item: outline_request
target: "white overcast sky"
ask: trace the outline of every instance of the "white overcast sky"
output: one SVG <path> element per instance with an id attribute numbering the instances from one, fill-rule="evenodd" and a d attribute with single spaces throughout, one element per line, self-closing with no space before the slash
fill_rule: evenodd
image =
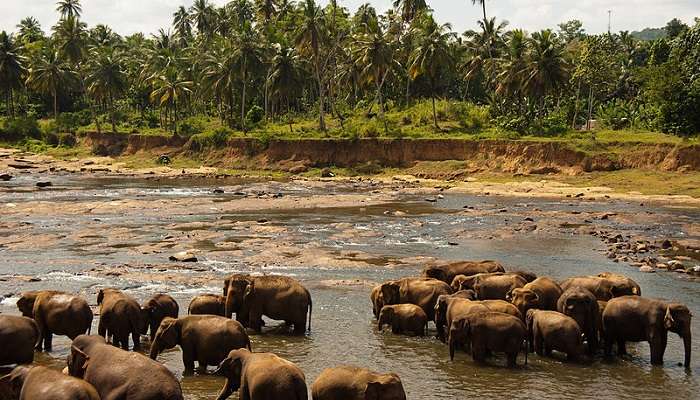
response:
<path id="1" fill-rule="evenodd" d="M 487 15 L 510 21 L 511 26 L 532 31 L 555 26 L 560 22 L 572 19 L 581 19 L 587 32 L 596 33 L 607 31 L 607 10 L 612 10 L 612 30 L 638 30 L 648 27 L 660 27 L 672 18 L 677 17 L 689 23 L 693 21 L 693 17 L 700 17 L 700 0 L 487 0 Z M 107 24 L 121 34 L 130 34 L 136 32 L 152 33 L 161 28 L 170 26 L 173 12 L 180 5 L 190 6 L 194 0 L 82 0 L 83 20 L 91 26 L 100 23 Z M 46 33 L 59 17 L 55 11 L 55 0 L 0 0 L 0 30 L 14 31 L 17 23 L 26 16 L 33 16 L 39 20 Z M 450 22 L 458 32 L 476 28 L 475 21 L 481 17 L 481 9 L 472 5 L 470 0 L 427 0 L 440 22 Z M 366 2 L 373 4 L 380 11 L 385 11 L 393 0 L 339 0 L 340 4 L 354 12 L 358 6 Z M 218 5 L 224 5 L 228 0 L 213 0 Z"/>

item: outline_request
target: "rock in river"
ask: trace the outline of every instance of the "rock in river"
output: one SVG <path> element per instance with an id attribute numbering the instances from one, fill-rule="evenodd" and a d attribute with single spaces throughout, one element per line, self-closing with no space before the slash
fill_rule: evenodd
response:
<path id="1" fill-rule="evenodd" d="M 197 262 L 198 260 L 196 256 L 193 251 L 183 251 L 178 253 L 177 253 L 169 257 L 170 261 L 189 262 Z"/>
<path id="2" fill-rule="evenodd" d="M 12 179 L 13 177 L 12 175 L 8 174 L 0 174 L 0 181 L 8 181 Z"/>
<path id="3" fill-rule="evenodd" d="M 36 183 L 36 186 L 40 188 L 50 187 L 52 186 L 52 182 L 48 181 L 40 181 Z"/>
<path id="4" fill-rule="evenodd" d="M 640 272 L 649 273 L 654 273 L 655 271 L 655 269 L 653 267 L 646 265 L 642 266 L 639 269 Z"/>

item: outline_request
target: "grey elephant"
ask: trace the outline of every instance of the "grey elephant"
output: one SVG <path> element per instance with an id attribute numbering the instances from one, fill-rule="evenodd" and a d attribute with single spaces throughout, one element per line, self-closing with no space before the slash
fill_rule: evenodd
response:
<path id="1" fill-rule="evenodd" d="M 490 311 L 485 305 L 480 302 L 462 298 L 451 295 L 441 295 L 436 302 L 434 309 L 434 320 L 438 334 L 438 339 L 445 343 L 447 339 L 445 329 L 450 327 L 453 320 L 471 313 L 486 312 Z"/>
<path id="2" fill-rule="evenodd" d="M 583 287 L 573 286 L 563 292 L 557 304 L 557 310 L 562 313 L 571 317 L 577 322 L 587 342 L 589 354 L 594 354 L 598 348 L 598 328 L 600 325 L 600 318 L 598 301 L 593 293 Z"/>
<path id="3" fill-rule="evenodd" d="M 484 312 L 466 315 L 453 321 L 449 331 L 448 340 L 450 359 L 454 360 L 454 353 L 458 343 L 468 342 L 471 348 L 472 358 L 478 362 L 484 362 L 489 352 L 504 352 L 507 357 L 507 366 L 512 367 L 516 366 L 517 356 L 521 350 L 525 350 L 525 359 L 527 364 L 527 353 L 526 344 L 527 330 L 523 321 L 511 315 L 495 312 Z"/>
<path id="4" fill-rule="evenodd" d="M 151 346 L 150 357 L 155 360 L 161 352 L 179 345 L 182 350 L 182 357 L 186 372 L 193 372 L 195 361 L 197 361 L 200 372 L 205 372 L 208 365 L 218 366 L 224 360 L 231 350 L 242 348 L 251 349 L 250 340 L 243 326 L 238 322 L 225 317 L 210 315 L 188 315 L 176 319 L 167 317 L 161 322 Z"/>
<path id="5" fill-rule="evenodd" d="M 35 321 L 31 318 L 20 316 L 0 315 L 0 350 L 0 365 L 21 364 L 29 364 L 33 362 L 34 356 L 34 348 L 39 338 L 39 330 Z"/>
<path id="6" fill-rule="evenodd" d="M 523 287 L 528 283 L 525 278 L 517 274 L 511 273 L 491 273 L 487 274 L 479 274 L 468 277 L 460 284 L 460 290 L 473 289 L 476 293 L 479 300 L 505 300 L 514 289 Z"/>
<path id="7" fill-rule="evenodd" d="M 603 278 L 607 280 L 612 284 L 615 296 L 626 295 L 635 295 L 642 296 L 641 286 L 635 281 L 625 275 L 609 272 L 598 273 L 597 277 Z"/>
<path id="8" fill-rule="evenodd" d="M 61 291 L 32 291 L 24 292 L 16 304 L 23 316 L 33 318 L 36 322 L 39 329 L 40 337 L 36 345 L 37 350 L 42 351 L 42 346 L 47 352 L 52 350 L 52 334 L 68 336 L 71 340 L 81 334 L 89 333 L 93 318 L 93 313 L 86 300 L 81 297 Z"/>
<path id="9" fill-rule="evenodd" d="M 150 330 L 150 339 L 153 340 L 162 320 L 167 317 L 177 318 L 179 314 L 179 306 L 176 300 L 170 295 L 161 293 L 153 296 L 149 299 L 141 306 L 142 317 L 142 325 L 144 328 L 141 333 L 146 335 Z"/>
<path id="10" fill-rule="evenodd" d="M 220 365 L 217 373 L 226 377 L 226 381 L 216 400 L 224 400 L 238 390 L 240 399 L 253 400 L 307 400 L 308 396 L 304 373 L 296 365 L 271 353 L 253 353 L 245 349 L 231 351 L 227 357 Z"/>
<path id="11" fill-rule="evenodd" d="M 370 299 L 372 303 L 373 307 L 373 314 L 377 319 L 380 311 L 384 305 L 383 297 L 381 290 L 381 285 L 376 285 L 372 290 L 370 294 Z"/>
<path id="12" fill-rule="evenodd" d="M 97 304 L 100 305 L 100 319 L 98 325 L 98 334 L 106 339 L 110 337 L 115 346 L 121 346 L 124 350 L 128 350 L 129 335 L 132 336 L 134 351 L 140 349 L 140 335 L 143 329 L 141 307 L 136 300 L 117 289 L 109 288 L 99 290 L 97 298 Z"/>
<path id="13" fill-rule="evenodd" d="M 516 317 L 524 321 L 524 315 L 520 313 L 520 312 L 516 306 L 504 300 L 480 300 L 479 303 L 485 305 L 490 311 L 499 312 L 511 315 Z"/>
<path id="14" fill-rule="evenodd" d="M 237 319 L 245 326 L 249 327 L 259 333 L 262 328 L 262 319 L 263 315 L 275 320 L 283 320 L 289 325 L 294 325 L 294 334 L 302 334 L 306 331 L 308 314 L 308 329 L 311 329 L 312 300 L 309 291 L 297 281 L 289 277 L 279 276 L 254 276 L 242 274 L 235 274 L 225 280 L 226 292 L 226 316 L 230 317 L 235 311 Z"/>
<path id="15" fill-rule="evenodd" d="M 564 292 L 569 288 L 576 286 L 585 288 L 595 295 L 598 300 L 607 301 L 612 298 L 627 295 L 641 295 L 641 289 L 637 283 L 628 278 L 618 274 L 607 273 L 603 273 L 598 276 L 581 276 L 568 278 L 559 284 Z"/>
<path id="16" fill-rule="evenodd" d="M 381 310 L 378 319 L 377 329 L 381 331 L 384 325 L 389 325 L 392 329 L 392 333 L 397 334 L 409 333 L 418 336 L 422 336 L 426 335 L 428 319 L 422 308 L 413 304 L 398 304 L 394 305 L 385 305 Z"/>
<path id="17" fill-rule="evenodd" d="M 406 400 L 406 394 L 399 376 L 394 373 L 387 373 L 383 374 L 371 371 L 367 369 L 351 366 L 340 366 L 323 370 L 311 387 L 313 400 Z"/>
<path id="18" fill-rule="evenodd" d="M 684 364 L 685 368 L 690 368 L 691 352 L 691 323 L 692 315 L 687 306 L 679 303 L 671 303 L 656 299 L 644 298 L 639 296 L 632 295 L 619 297 L 609 300 L 606 306 L 602 318 L 603 329 L 605 337 L 605 354 L 611 354 L 613 342 L 617 344 L 618 354 L 626 354 L 625 343 L 629 341 L 635 342 L 646 341 L 650 344 L 651 360 L 652 365 L 662 365 L 669 331 L 678 334 L 683 340 L 685 355 Z"/>
<path id="19" fill-rule="evenodd" d="M 180 384 L 174 375 L 163 365 L 137 352 L 129 352 L 107 344 L 103 337 L 94 335 L 81 335 L 72 341 L 71 351 L 68 357 L 68 373 L 72 376 L 83 379 L 95 387 L 102 399 L 139 400 L 183 400 Z"/>
<path id="20" fill-rule="evenodd" d="M 381 291 L 384 305 L 403 304 L 408 303 L 417 305 L 423 309 L 429 320 L 434 320 L 434 308 L 439 296 L 452 294 L 452 289 L 447 283 L 433 278 L 415 278 L 411 277 L 387 282 L 381 285 Z"/>
<path id="21" fill-rule="evenodd" d="M 563 292 L 560 286 L 552 279 L 545 277 L 540 277 L 520 288 L 513 289 L 507 296 L 507 300 L 516 306 L 522 315 L 526 315 L 527 311 L 532 308 L 546 310 L 557 310 L 557 303 Z"/>
<path id="22" fill-rule="evenodd" d="M 437 279 L 449 284 L 451 284 L 456 276 L 461 275 L 469 276 L 481 273 L 504 272 L 504 267 L 499 262 L 491 260 L 485 260 L 481 261 L 462 261 L 429 265 L 422 270 L 422 276 Z"/>
<path id="23" fill-rule="evenodd" d="M 192 315 L 203 314 L 223 316 L 226 316 L 225 310 L 226 298 L 223 296 L 212 294 L 203 294 L 194 297 L 190 302 L 188 308 L 188 314 Z"/>
<path id="24" fill-rule="evenodd" d="M 539 355 L 551 356 L 552 350 L 556 350 L 566 354 L 569 360 L 578 360 L 585 351 L 579 326 L 574 319 L 557 311 L 530 309 L 526 315 L 526 323 L 529 339 L 533 350 Z"/>
<path id="25" fill-rule="evenodd" d="M 100 396 L 92 385 L 81 379 L 66 375 L 56 370 L 41 366 L 28 367 L 24 366 L 19 366 L 0 379 L 0 393 L 4 389 L 9 395 L 9 399 L 28 400 L 100 400 Z"/>

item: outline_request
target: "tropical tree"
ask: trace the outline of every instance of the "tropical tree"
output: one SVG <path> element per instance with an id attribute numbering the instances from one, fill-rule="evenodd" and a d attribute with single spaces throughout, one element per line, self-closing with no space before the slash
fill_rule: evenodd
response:
<path id="1" fill-rule="evenodd" d="M 103 51 L 96 50 L 91 53 L 91 60 L 87 66 L 86 87 L 87 91 L 97 102 L 101 102 L 108 105 L 110 112 L 110 118 L 113 132 L 116 132 L 115 109 L 115 100 L 125 93 L 128 87 L 127 77 L 124 68 L 119 59 L 119 55 L 108 49 Z"/>
<path id="2" fill-rule="evenodd" d="M 234 99 L 234 92 L 236 88 L 239 69 L 233 54 L 230 42 L 222 40 L 212 45 L 212 51 L 206 54 L 202 62 L 201 95 L 214 96 L 219 108 L 219 112 L 222 122 L 226 119 L 227 111 L 229 122 L 233 121 Z M 228 110 L 223 107 L 228 104 Z"/>
<path id="3" fill-rule="evenodd" d="M 208 39 L 212 36 L 215 25 L 215 12 L 213 6 L 206 0 L 195 0 L 190 10 L 191 16 L 198 33 Z"/>
<path id="4" fill-rule="evenodd" d="M 192 35 L 192 20 L 190 15 L 187 10 L 184 6 L 180 6 L 177 11 L 173 15 L 173 27 L 175 31 L 178 41 L 182 47 L 185 47 Z"/>
<path id="5" fill-rule="evenodd" d="M 53 109 L 54 119 L 58 119 L 58 94 L 62 91 L 67 91 L 78 86 L 78 76 L 71 66 L 62 59 L 58 51 L 48 51 L 47 53 L 32 61 L 26 82 L 27 86 L 37 91 L 51 96 L 53 100 Z"/>
<path id="6" fill-rule="evenodd" d="M 482 6 L 483 16 L 483 20 L 486 21 L 487 19 L 485 4 L 486 0 L 471 0 L 472 4 L 474 5 L 479 4 Z"/>
<path id="7" fill-rule="evenodd" d="M 80 0 L 61 0 L 56 3 L 57 5 L 56 11 L 61 15 L 61 18 L 79 18 L 82 12 L 82 8 L 80 4 Z"/>
<path id="8" fill-rule="evenodd" d="M 250 78 L 250 72 L 262 67 L 263 53 L 264 49 L 259 44 L 260 40 L 253 30 L 249 23 L 236 37 L 235 36 L 232 56 L 239 67 L 240 77 L 242 81 L 241 106 L 241 127 L 246 130 L 245 118 L 247 85 Z"/>
<path id="9" fill-rule="evenodd" d="M 326 38 L 326 30 L 324 18 L 324 13 L 321 7 L 316 5 L 314 0 L 306 0 L 302 7 L 303 17 L 300 28 L 297 33 L 296 42 L 297 49 L 304 54 L 311 54 L 313 62 L 314 74 L 318 84 L 319 106 L 319 128 L 322 132 L 326 130 L 324 107 L 325 98 L 325 89 L 323 79 L 323 68 L 321 64 L 321 47 Z"/>
<path id="10" fill-rule="evenodd" d="M 179 114 L 178 107 L 181 101 L 183 101 L 192 91 L 193 82 L 182 77 L 178 71 L 174 68 L 168 68 L 161 73 L 151 78 L 150 81 L 154 88 L 150 95 L 150 100 L 160 107 L 165 107 L 172 110 L 170 114 L 171 120 L 171 125 L 174 133 L 177 134 L 177 126 Z"/>
<path id="11" fill-rule="evenodd" d="M 22 49 L 10 35 L 4 31 L 0 33 L 0 89 L 4 90 L 7 110 L 11 117 L 15 117 L 14 106 L 14 100 L 13 91 L 21 89 L 23 82 L 23 77 L 26 71 L 24 58 L 21 54 Z"/>
<path id="12" fill-rule="evenodd" d="M 58 43 L 61 52 L 63 56 L 67 57 L 70 62 L 76 65 L 81 61 L 86 50 L 86 43 L 87 33 L 86 35 L 87 24 L 81 21 L 77 17 L 69 16 L 59 21 L 60 22 L 53 28 L 55 37 Z"/>
<path id="13" fill-rule="evenodd" d="M 35 42 L 42 39 L 44 37 L 44 33 L 41 28 L 39 21 L 33 17 L 28 17 L 21 20 L 21 22 L 17 25 L 18 31 L 18 38 L 25 43 Z"/>
<path id="14" fill-rule="evenodd" d="M 410 77 L 414 80 L 421 76 L 426 76 L 430 85 L 434 125 L 436 130 L 440 129 L 438 123 L 435 103 L 435 99 L 438 79 L 443 71 L 454 64 L 449 42 L 455 38 L 455 34 L 451 30 L 451 24 L 446 24 L 440 25 L 436 23 L 432 16 L 426 16 L 421 23 L 418 44 L 411 55 L 411 62 L 409 70 Z"/>
<path id="15" fill-rule="evenodd" d="M 395 0 L 393 4 L 394 8 L 398 9 L 403 21 L 407 23 L 413 21 L 420 13 L 429 9 L 426 0 Z"/>
<path id="16" fill-rule="evenodd" d="M 550 30 L 544 30 L 542 31 L 533 33 L 531 37 L 527 42 L 529 48 L 523 83 L 523 88 L 530 96 L 541 99 L 542 103 L 549 93 L 555 90 L 561 89 L 568 81 L 568 64 L 564 56 L 564 49 L 556 34 Z"/>
<path id="17" fill-rule="evenodd" d="M 292 97 L 299 97 L 297 90 L 303 83 L 303 79 L 304 72 L 302 66 L 303 62 L 301 58 L 293 48 L 280 48 L 272 58 L 269 76 L 267 82 L 270 92 L 270 96 L 272 100 L 277 102 L 281 108 L 283 100 L 285 104 L 287 113 L 290 113 L 291 103 Z M 292 130 L 290 121 L 290 131 Z"/>

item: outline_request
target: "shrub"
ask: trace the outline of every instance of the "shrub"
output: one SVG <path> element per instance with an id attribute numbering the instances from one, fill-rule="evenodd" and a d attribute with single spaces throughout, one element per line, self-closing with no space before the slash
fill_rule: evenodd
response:
<path id="1" fill-rule="evenodd" d="M 255 125 L 262 121 L 264 117 L 264 110 L 260 107 L 261 106 L 255 105 L 250 108 L 246 114 L 246 121 L 248 124 Z"/>
<path id="2" fill-rule="evenodd" d="M 179 134 L 186 136 L 191 136 L 200 133 L 204 131 L 206 126 L 205 122 L 202 118 L 194 117 L 189 117 L 181 122 L 179 129 Z"/>
<path id="3" fill-rule="evenodd" d="M 0 135 L 4 140 L 13 141 L 32 138 L 37 139 L 41 137 L 41 132 L 37 120 L 31 117 L 18 117 L 20 118 L 6 119 L 2 127 L 2 134 Z"/>

